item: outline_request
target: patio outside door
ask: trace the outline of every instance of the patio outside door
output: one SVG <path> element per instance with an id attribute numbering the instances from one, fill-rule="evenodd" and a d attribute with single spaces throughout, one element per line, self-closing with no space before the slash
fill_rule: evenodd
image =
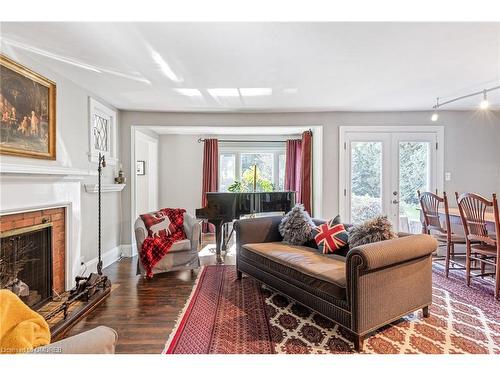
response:
<path id="1" fill-rule="evenodd" d="M 387 215 L 393 224 L 395 230 L 414 233 L 421 233 L 419 205 L 417 197 L 417 190 L 426 191 L 442 191 L 442 153 L 439 147 L 442 130 L 439 126 L 429 130 L 425 128 L 403 128 L 399 127 L 387 130 L 369 127 L 341 127 L 341 156 L 340 203 L 341 212 L 348 222 L 358 223 L 378 215 Z"/>

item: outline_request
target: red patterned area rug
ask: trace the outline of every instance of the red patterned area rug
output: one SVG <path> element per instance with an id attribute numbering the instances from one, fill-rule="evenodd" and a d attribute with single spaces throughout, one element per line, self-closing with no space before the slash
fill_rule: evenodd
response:
<path id="1" fill-rule="evenodd" d="M 274 346 L 271 337 L 265 306 L 265 297 L 257 282 L 253 278 L 245 277 L 240 281 L 236 279 L 236 271 L 235 266 L 205 266 L 200 273 L 196 284 L 175 328 L 166 345 L 164 352 L 170 354 L 272 354 Z"/>
<path id="2" fill-rule="evenodd" d="M 203 270 L 176 327 L 171 335 L 164 352 L 173 354 L 220 353 L 251 354 L 278 353 L 301 354 L 330 354 L 354 353 L 354 347 L 347 331 L 333 322 L 292 300 L 259 285 L 252 277 L 244 277 L 241 282 L 236 280 L 235 266 L 207 266 Z M 450 354 L 459 353 L 500 354 L 500 302 L 493 299 L 493 285 L 489 280 L 475 279 L 470 288 L 465 286 L 463 271 L 451 272 L 449 280 L 445 278 L 441 267 L 435 264 L 433 275 L 433 301 L 430 318 L 423 318 L 420 311 L 411 314 L 375 332 L 366 339 L 363 353 L 399 354 L 438 353 Z"/>

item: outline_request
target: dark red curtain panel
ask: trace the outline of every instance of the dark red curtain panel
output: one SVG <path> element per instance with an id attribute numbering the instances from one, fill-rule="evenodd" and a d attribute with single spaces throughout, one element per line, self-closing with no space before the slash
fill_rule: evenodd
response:
<path id="1" fill-rule="evenodd" d="M 207 205 L 207 201 L 206 192 L 218 192 L 218 139 L 205 139 L 204 142 L 203 167 L 202 197 L 202 207 L 205 207 Z M 203 232 L 214 232 L 215 227 L 211 224 L 207 225 L 205 222 L 203 225 Z"/>
<path id="2" fill-rule="evenodd" d="M 301 185 L 301 203 L 303 203 L 305 210 L 310 213 L 311 217 L 313 215 L 312 208 L 312 131 L 307 131 L 302 134 L 301 146 L 302 144 L 301 157 L 301 173 L 300 177 Z"/>
<path id="3" fill-rule="evenodd" d="M 301 139 L 291 139 L 286 141 L 286 150 L 285 177 L 285 181 L 284 186 L 285 190 L 296 191 L 296 201 L 301 203 L 301 163 L 302 143 Z"/>

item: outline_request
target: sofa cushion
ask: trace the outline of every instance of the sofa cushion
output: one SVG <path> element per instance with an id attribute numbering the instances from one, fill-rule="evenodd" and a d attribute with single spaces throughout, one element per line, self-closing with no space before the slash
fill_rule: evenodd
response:
<path id="1" fill-rule="evenodd" d="M 349 246 L 349 242 L 347 245 L 338 250 L 333 253 L 337 256 L 340 256 L 345 258 L 350 249 Z M 314 249 L 319 250 L 318 246 L 313 238 L 312 240 L 303 245 Z M 328 221 L 317 219 L 313 219 L 314 225 L 319 226 L 327 222 Z M 345 229 L 349 232 L 349 231 L 352 226 L 353 225 L 349 224 L 343 223 Z"/>
<path id="2" fill-rule="evenodd" d="M 320 254 L 315 250 L 311 248 L 303 246 L 291 245 L 281 242 L 269 242 L 267 243 L 257 243 L 245 244 L 240 255 L 246 256 L 245 252 L 247 251 L 256 256 L 247 255 L 252 258 L 252 260 L 260 262 L 269 269 L 283 273 L 290 278 L 306 284 L 318 289 L 339 299 L 345 299 L 346 295 L 346 277 L 345 273 L 346 265 L 344 260 L 339 257 L 328 256 Z"/>
<path id="3" fill-rule="evenodd" d="M 184 231 L 183 224 L 185 209 L 168 208 L 164 208 L 154 212 L 140 215 L 141 218 L 148 232 L 148 236 L 153 237 L 171 236 L 178 231 Z"/>
<path id="4" fill-rule="evenodd" d="M 171 247 L 168 251 L 168 253 L 174 252 L 187 251 L 191 250 L 191 241 L 188 239 L 182 239 L 184 240 L 180 240 L 173 243 Z"/>
<path id="5" fill-rule="evenodd" d="M 284 242 L 293 245 L 302 245 L 309 241 L 313 238 L 313 230 L 316 226 L 302 204 L 298 203 L 283 217 L 279 226 L 279 230 Z"/>
<path id="6" fill-rule="evenodd" d="M 343 224 L 340 223 L 340 216 L 338 215 L 336 217 L 327 223 L 322 224 L 316 227 L 313 231 L 315 241 L 319 250 L 324 254 L 331 254 L 335 253 L 348 245 L 348 234 Z"/>
<path id="7" fill-rule="evenodd" d="M 366 244 L 388 240 L 398 237 L 393 231 L 392 225 L 387 216 L 378 216 L 365 221 L 350 228 L 348 238 L 350 249 Z"/>

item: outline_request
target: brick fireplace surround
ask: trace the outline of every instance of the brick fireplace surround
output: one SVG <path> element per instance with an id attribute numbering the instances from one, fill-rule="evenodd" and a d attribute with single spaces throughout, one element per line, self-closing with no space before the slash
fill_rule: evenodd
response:
<path id="1" fill-rule="evenodd" d="M 52 222 L 52 262 L 53 288 L 57 293 L 61 293 L 65 291 L 65 269 L 66 227 L 65 208 L 61 207 L 13 214 L 8 214 L 0 216 L 0 233 L 11 230 L 23 228 L 48 222 Z"/>

